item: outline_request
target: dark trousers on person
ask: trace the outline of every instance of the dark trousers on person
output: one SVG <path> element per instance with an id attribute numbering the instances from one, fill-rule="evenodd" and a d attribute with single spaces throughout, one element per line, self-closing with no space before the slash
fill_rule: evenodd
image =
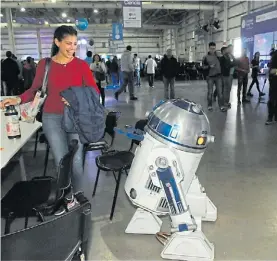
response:
<path id="1" fill-rule="evenodd" d="M 6 94 L 7 96 L 18 95 L 19 93 L 19 89 L 18 91 L 19 86 L 18 79 L 17 79 L 11 79 L 6 81 Z M 17 76 L 15 77 L 17 78 Z"/>
<path id="2" fill-rule="evenodd" d="M 103 88 L 101 88 L 101 82 L 97 82 L 98 89 L 99 89 L 102 102 L 102 105 L 105 106 L 105 89 Z"/>
<path id="3" fill-rule="evenodd" d="M 256 83 L 256 86 L 259 93 L 261 93 L 259 86 L 259 82 L 257 76 L 252 76 L 252 81 L 249 87 L 248 92 L 249 94 L 251 91 L 251 90 L 255 83 Z"/>
<path id="4" fill-rule="evenodd" d="M 232 77 L 230 76 L 222 76 L 223 90 L 223 94 L 224 104 L 225 106 L 229 106 L 230 100 L 230 96 L 232 85 Z"/>
<path id="5" fill-rule="evenodd" d="M 241 89 L 242 91 L 242 101 L 246 101 L 246 96 L 248 81 L 248 74 L 241 74 L 239 75 L 238 76 L 238 84 L 237 95 L 238 101 L 241 101 Z M 242 88 L 243 86 L 243 90 Z"/>
<path id="6" fill-rule="evenodd" d="M 269 79 L 269 84 L 270 84 L 269 88 L 269 92 L 268 109 L 268 120 L 273 120 L 277 121 L 277 77 L 271 78 L 273 79 Z"/>
<path id="7" fill-rule="evenodd" d="M 148 79 L 149 87 L 153 87 L 154 83 L 154 74 L 148 74 Z"/>

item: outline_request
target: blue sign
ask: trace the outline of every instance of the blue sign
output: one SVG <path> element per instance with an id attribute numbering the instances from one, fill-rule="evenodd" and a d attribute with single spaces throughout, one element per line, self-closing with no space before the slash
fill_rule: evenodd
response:
<path id="1" fill-rule="evenodd" d="M 123 38 L 123 25 L 120 23 L 113 23 L 112 26 L 112 40 L 115 41 L 121 40 L 122 42 Z"/>
<path id="2" fill-rule="evenodd" d="M 247 48 L 247 54 L 250 59 L 252 59 L 255 52 L 260 52 L 261 56 L 269 56 L 270 51 L 273 43 L 277 41 L 277 6 L 257 12 L 252 13 L 241 18 L 241 36 L 243 48 Z"/>

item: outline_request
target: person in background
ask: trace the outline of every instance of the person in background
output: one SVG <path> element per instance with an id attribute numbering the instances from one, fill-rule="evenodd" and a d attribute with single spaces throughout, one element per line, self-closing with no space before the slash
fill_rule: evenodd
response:
<path id="1" fill-rule="evenodd" d="M 222 55 L 220 58 L 220 62 L 222 77 L 223 88 L 223 92 L 224 106 L 227 108 L 231 108 L 230 97 L 231 87 L 231 77 L 230 72 L 232 65 L 232 61 L 231 63 L 230 57 L 228 53 L 228 48 L 226 47 L 222 47 L 221 50 Z"/>
<path id="2" fill-rule="evenodd" d="M 91 65 L 93 61 L 92 60 L 92 52 L 91 51 L 87 51 L 86 55 L 88 56 L 84 59 L 86 63 L 90 66 Z"/>
<path id="3" fill-rule="evenodd" d="M 177 59 L 173 56 L 172 51 L 171 49 L 168 49 L 161 62 L 161 73 L 163 77 L 164 87 L 164 95 L 165 99 L 174 99 L 175 97 L 175 78 L 178 72 L 178 66 Z"/>
<path id="4" fill-rule="evenodd" d="M 12 53 L 11 51 L 7 51 L 6 53 L 6 57 L 7 57 L 2 63 L 2 69 L 1 67 L 2 73 L 2 79 L 6 84 L 6 95 L 9 96 L 13 95 L 17 95 L 18 93 L 17 94 L 19 83 L 19 76 L 20 72 L 19 67 L 17 63 L 13 58 L 12 60 Z"/>
<path id="5" fill-rule="evenodd" d="M 54 157 L 56 167 L 58 168 L 61 160 L 69 151 L 69 142 L 74 139 L 78 140 L 78 149 L 73 160 L 73 174 L 72 178 L 73 188 L 75 192 L 79 191 L 83 191 L 87 181 L 84 180 L 83 165 L 83 144 L 81 144 L 78 133 L 66 133 L 62 127 L 62 119 L 65 106 L 69 106 L 68 102 L 60 96 L 61 92 L 73 86 L 83 88 L 84 85 L 95 89 L 99 93 L 98 89 L 91 72 L 86 62 L 73 56 L 77 48 L 77 31 L 71 26 L 62 25 L 55 30 L 53 40 L 51 55 L 51 60 L 47 83 L 48 94 L 43 107 L 42 124 L 43 130 L 49 144 Z M 3 107 L 11 105 L 15 105 L 32 101 L 37 91 L 41 88 L 45 70 L 46 59 L 44 57 L 38 64 L 36 75 L 31 88 L 18 97 L 6 99 L 2 101 L 0 106 Z M 67 199 L 67 207 L 71 208 L 77 203 L 72 196 Z M 61 209 L 56 215 L 64 213 Z"/>
<path id="6" fill-rule="evenodd" d="M 108 62 L 105 62 L 107 70 L 106 77 L 106 82 L 108 85 L 111 81 L 111 74 L 110 70 L 111 66 L 111 58 L 109 57 L 107 61 Z"/>
<path id="7" fill-rule="evenodd" d="M 259 52 L 256 52 L 254 56 L 254 58 L 251 62 L 252 73 L 251 78 L 252 76 L 252 81 L 249 87 L 247 94 L 247 96 L 253 97 L 253 93 L 252 95 L 251 90 L 255 83 L 256 83 L 256 86 L 259 93 L 259 97 L 261 97 L 265 95 L 265 93 L 261 92 L 260 88 L 259 87 L 258 74 L 260 70 L 259 68 L 260 60 L 259 62 L 260 54 Z"/>
<path id="8" fill-rule="evenodd" d="M 236 60 L 233 53 L 234 53 L 234 49 L 232 44 L 229 44 L 227 48 L 227 52 L 229 56 L 231 62 L 230 77 L 230 85 L 232 88 L 234 74 L 235 70 L 236 62 Z"/>
<path id="9" fill-rule="evenodd" d="M 268 118 L 266 122 L 266 125 L 270 125 L 277 122 L 277 50 L 274 50 L 274 48 L 271 52 L 271 58 L 269 66 L 269 91 L 268 110 Z"/>
<path id="10" fill-rule="evenodd" d="M 134 54 L 134 66 L 135 72 L 136 82 L 136 86 L 140 87 L 141 86 L 140 77 L 140 58 L 138 58 L 137 54 Z"/>
<path id="11" fill-rule="evenodd" d="M 105 83 L 106 75 L 106 71 L 107 73 L 105 62 L 102 61 L 100 56 L 97 54 L 96 53 L 93 57 L 93 62 L 90 66 L 90 68 L 94 75 L 96 82 L 97 85 L 101 95 L 102 105 L 105 106 L 105 89 L 103 85 Z"/>
<path id="12" fill-rule="evenodd" d="M 32 85 L 33 81 L 35 77 L 36 71 L 36 69 L 34 65 L 31 57 L 27 57 L 25 65 L 23 67 L 23 72 L 24 86 L 24 90 L 25 90 L 29 89 Z"/>
<path id="13" fill-rule="evenodd" d="M 249 59 L 246 54 L 246 49 L 243 49 L 242 52 L 242 56 L 238 59 L 237 64 L 238 81 L 238 87 L 237 92 L 238 104 L 241 104 L 241 89 L 242 91 L 242 101 L 243 103 L 247 103 L 251 102 L 246 98 L 247 87 L 248 83 L 248 75 L 250 71 L 250 64 Z M 243 86 L 243 91 L 242 89 Z"/>
<path id="14" fill-rule="evenodd" d="M 147 60 L 146 61 L 145 65 L 146 69 L 146 71 L 148 78 L 149 87 L 153 88 L 154 86 L 154 81 L 155 69 L 157 68 L 157 64 L 156 64 L 155 60 L 153 60 L 151 55 L 149 55 Z"/>
<path id="15" fill-rule="evenodd" d="M 131 52 L 132 48 L 131 46 L 127 46 L 125 51 L 124 52 L 121 57 L 121 61 L 120 66 L 121 64 L 122 80 L 123 82 L 120 88 L 116 93 L 115 91 L 115 99 L 118 100 L 119 95 L 124 91 L 126 90 L 127 84 L 129 89 L 129 94 L 130 100 L 137 100 L 137 97 L 134 96 L 134 69 L 132 56 Z"/>
<path id="16" fill-rule="evenodd" d="M 112 83 L 113 86 L 118 86 L 119 84 L 119 66 L 117 56 L 114 56 L 110 66 L 110 70 Z"/>
<path id="17" fill-rule="evenodd" d="M 222 88 L 222 84 L 221 67 L 219 58 L 216 53 L 216 45 L 214 42 L 210 42 L 209 45 L 209 50 L 208 54 L 203 57 L 202 66 L 203 64 L 203 69 L 207 71 L 207 82 L 208 92 L 207 96 L 208 104 L 208 109 L 209 111 L 213 111 L 212 102 L 213 102 L 212 97 L 213 99 L 213 86 L 215 85 L 217 92 L 218 100 L 218 104 L 221 111 L 225 113 L 226 109 L 224 106 L 224 102 Z"/>

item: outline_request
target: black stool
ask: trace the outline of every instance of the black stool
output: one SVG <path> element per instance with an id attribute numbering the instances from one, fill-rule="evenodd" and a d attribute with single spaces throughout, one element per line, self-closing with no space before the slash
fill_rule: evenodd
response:
<path id="1" fill-rule="evenodd" d="M 105 171 L 112 171 L 116 182 L 116 185 L 113 200 L 112 206 L 110 214 L 110 220 L 114 219 L 113 218 L 116 203 L 119 189 L 122 172 L 125 171 L 126 175 L 128 175 L 127 171 L 131 166 L 134 156 L 133 152 L 127 151 L 109 151 L 107 152 L 103 152 L 103 154 L 96 157 L 96 164 L 98 168 L 96 179 L 93 192 L 92 197 L 95 196 L 96 190 L 98 183 L 100 172 L 100 170 Z M 117 175 L 115 174 L 118 173 Z"/>

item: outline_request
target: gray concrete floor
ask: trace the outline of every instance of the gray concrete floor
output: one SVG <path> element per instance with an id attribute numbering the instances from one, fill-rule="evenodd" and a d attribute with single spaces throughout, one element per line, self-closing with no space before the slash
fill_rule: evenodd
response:
<path id="1" fill-rule="evenodd" d="M 197 173 L 202 184 L 218 209 L 218 220 L 214 223 L 203 223 L 203 230 L 209 240 L 215 244 L 215 260 L 277 260 L 277 151 L 277 124 L 272 126 L 265 126 L 267 115 L 267 104 L 259 104 L 257 100 L 257 92 L 253 92 L 254 96 L 249 104 L 237 106 L 236 97 L 236 81 L 235 79 L 231 97 L 232 108 L 226 113 L 219 112 L 217 104 L 213 105 L 216 111 L 207 113 L 211 125 L 211 129 L 216 138 L 216 142 L 208 147 L 202 159 Z M 95 155 L 88 152 L 86 162 L 85 178 L 86 180 L 85 193 L 91 201 L 92 207 L 93 236 L 89 260 L 161 260 L 160 255 L 162 247 L 153 236 L 127 235 L 124 231 L 135 210 L 126 197 L 123 187 L 124 177 L 120 190 L 114 219 L 111 223 L 108 218 L 111 206 L 115 184 L 112 174 L 102 173 L 96 195 L 92 200 L 91 195 L 96 173 L 94 162 Z M 163 96 L 162 82 L 157 82 L 154 89 L 149 90 L 146 84 L 137 90 L 138 101 L 129 101 L 126 94 L 121 95 L 118 102 L 114 101 L 111 91 L 107 91 L 107 109 L 115 109 L 122 112 L 118 125 L 133 124 L 144 116 L 146 111 L 151 109 Z M 204 81 L 197 81 L 189 83 L 176 82 L 176 97 L 187 98 L 201 104 L 206 108 L 206 97 L 207 89 Z M 26 152 L 26 167 L 30 176 L 42 174 L 43 152 L 39 151 L 37 160 L 33 161 L 31 152 Z M 19 178 L 18 167 L 16 166 L 2 183 L 2 196 Z M 117 136 L 115 141 L 114 148 L 122 150 L 129 148 L 131 142 L 122 136 Z M 49 172 L 53 171 L 53 163 L 50 159 Z M 24 148 L 28 151 L 33 148 L 33 143 Z M 164 218 L 165 224 L 168 225 L 168 218 Z M 269 92 L 266 86 L 265 91 Z"/>

